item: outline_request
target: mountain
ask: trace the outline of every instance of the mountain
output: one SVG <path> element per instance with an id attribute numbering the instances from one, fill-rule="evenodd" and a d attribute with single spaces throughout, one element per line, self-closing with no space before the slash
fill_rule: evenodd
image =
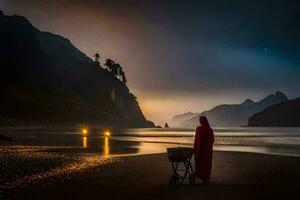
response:
<path id="1" fill-rule="evenodd" d="M 96 63 L 71 44 L 69 40 L 58 35 L 41 31 L 34 27 L 26 18 L 19 16 L 6 16 L 0 11 L 0 68 L 1 72 L 0 87 L 0 126 L 35 125 L 41 126 L 54 125 L 76 125 L 85 123 L 106 126 L 131 127 L 154 127 L 153 123 L 146 120 L 139 106 L 135 96 L 131 94 L 127 86 L 109 72 L 102 68 Z"/>
<path id="2" fill-rule="evenodd" d="M 249 117 L 258 112 L 272 105 L 283 102 L 288 100 L 285 94 L 281 92 L 277 92 L 274 94 L 270 95 L 263 99 L 257 102 L 250 99 L 246 99 L 245 101 L 240 104 L 225 105 L 221 105 L 217 106 L 210 110 L 201 113 L 193 117 L 182 122 L 179 126 L 182 127 L 194 127 L 198 125 L 198 119 L 200 115 L 207 116 L 212 126 L 240 126 L 247 125 Z"/>
<path id="3" fill-rule="evenodd" d="M 300 98 L 296 98 L 298 99 L 291 100 L 271 106 L 258 113 L 254 114 L 251 118 L 250 116 L 248 124 L 250 126 L 274 126 L 283 127 L 296 126 L 300 127 Z"/>
<path id="4" fill-rule="evenodd" d="M 187 113 L 176 115 L 171 119 L 171 125 L 174 126 L 178 126 L 180 124 L 184 121 L 196 116 L 200 114 L 198 113 L 187 112 Z"/>

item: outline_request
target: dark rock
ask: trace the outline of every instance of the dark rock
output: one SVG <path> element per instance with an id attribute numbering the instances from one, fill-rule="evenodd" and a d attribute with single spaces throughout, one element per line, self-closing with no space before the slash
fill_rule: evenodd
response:
<path id="1" fill-rule="evenodd" d="M 251 118 L 250 116 L 248 124 L 250 126 L 276 126 L 283 127 L 296 126 L 300 127 L 300 98 L 296 98 L 298 99 L 291 100 L 271 106 L 258 113 L 254 114 Z"/>
<path id="2" fill-rule="evenodd" d="M 164 128 L 169 128 L 168 122 L 167 124 L 166 122 Z"/>

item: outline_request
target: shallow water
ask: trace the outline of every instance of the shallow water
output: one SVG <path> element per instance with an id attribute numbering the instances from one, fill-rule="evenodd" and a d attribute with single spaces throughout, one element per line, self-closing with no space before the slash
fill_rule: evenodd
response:
<path id="1" fill-rule="evenodd" d="M 192 146 L 194 138 L 194 130 L 190 129 L 129 129 L 109 130 L 110 137 L 103 136 L 106 130 L 96 128 L 89 130 L 88 134 L 83 135 L 80 130 L 71 128 L 54 128 L 50 129 L 36 128 L 1 128 L 0 133 L 9 137 L 15 141 L 24 144 L 36 146 L 48 146 L 63 147 L 59 151 L 68 151 L 78 153 L 98 153 L 102 155 L 114 155 L 123 154 L 127 155 L 157 153 L 165 152 L 167 147 L 188 146 Z M 290 156 L 300 156 L 300 128 L 261 128 L 239 127 L 219 127 L 214 129 L 216 138 L 214 148 L 215 150 L 230 151 L 252 152 L 268 154 L 276 154 Z"/>

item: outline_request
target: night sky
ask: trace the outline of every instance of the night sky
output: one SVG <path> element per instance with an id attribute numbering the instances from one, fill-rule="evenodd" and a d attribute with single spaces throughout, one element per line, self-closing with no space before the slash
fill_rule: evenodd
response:
<path id="1" fill-rule="evenodd" d="M 199 112 L 212 107 L 221 103 L 239 103 L 248 97 L 257 100 L 278 90 L 283 91 L 291 98 L 300 97 L 300 1 L 278 0 L 248 0 L 168 1 L 161 0 L 153 1 L 132 0 L 106 1 L 97 0 L 87 1 L 60 1 L 0 0 L 0 8 L 6 14 L 15 14 L 25 16 L 39 29 L 59 34 L 70 39 L 72 43 L 91 58 L 98 51 L 103 59 L 111 58 L 122 65 L 127 75 L 129 87 L 138 98 L 144 112 L 149 119 L 159 123 L 167 121 L 175 114 L 190 111 Z"/>

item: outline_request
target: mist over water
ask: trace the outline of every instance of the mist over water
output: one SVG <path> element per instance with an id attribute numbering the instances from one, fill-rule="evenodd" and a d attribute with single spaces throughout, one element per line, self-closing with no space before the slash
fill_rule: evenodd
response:
<path id="1" fill-rule="evenodd" d="M 105 136 L 105 130 L 96 128 L 92 129 L 87 135 L 83 135 L 78 129 L 67 128 L 59 129 L 55 128 L 51 129 L 35 128 L 1 128 L 0 133 L 12 138 L 16 143 L 27 144 L 33 146 L 47 146 L 58 148 L 60 151 L 85 153 L 99 153 L 99 155 L 123 155 L 146 154 L 166 152 L 166 148 L 172 147 L 185 146 L 192 147 L 194 140 L 194 129 L 122 129 L 110 130 L 110 136 Z M 231 127 L 219 127 L 214 128 L 215 136 L 214 150 L 228 151 L 251 152 L 269 154 L 274 154 L 290 156 L 300 156 L 300 128 L 275 128 Z"/>

